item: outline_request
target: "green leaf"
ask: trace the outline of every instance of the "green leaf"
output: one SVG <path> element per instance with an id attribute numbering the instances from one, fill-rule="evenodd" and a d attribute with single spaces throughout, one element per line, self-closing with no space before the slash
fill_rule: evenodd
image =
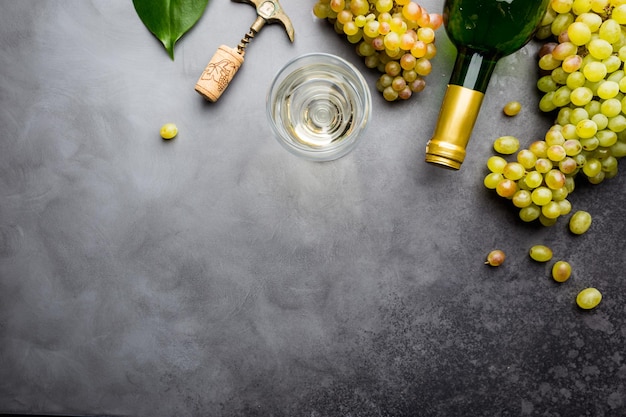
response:
<path id="1" fill-rule="evenodd" d="M 171 59 L 174 60 L 174 48 L 175 44 L 187 31 L 193 27 L 203 14 L 209 0 L 133 0 L 134 7 L 138 15 L 148 30 L 156 36 L 163 44 Z"/>

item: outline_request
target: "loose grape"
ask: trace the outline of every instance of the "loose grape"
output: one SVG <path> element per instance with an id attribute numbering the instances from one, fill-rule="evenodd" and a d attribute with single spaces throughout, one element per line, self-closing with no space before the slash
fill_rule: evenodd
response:
<path id="1" fill-rule="evenodd" d="M 517 115 L 521 110 L 521 103 L 520 103 L 516 101 L 510 101 L 504 106 L 503 110 L 504 114 L 511 117 Z"/>
<path id="2" fill-rule="evenodd" d="M 485 263 L 491 266 L 499 266 L 504 262 L 506 257 L 504 252 L 501 250 L 493 250 L 488 254 L 487 259 Z"/>
<path id="3" fill-rule="evenodd" d="M 583 309 L 588 310 L 592 309 L 598 306 L 602 299 L 602 295 L 600 291 L 595 288 L 591 287 L 583 289 L 579 292 L 576 298 L 576 303 L 579 307 Z"/>
<path id="4" fill-rule="evenodd" d="M 178 130 L 177 126 L 173 123 L 165 123 L 160 129 L 160 135 L 162 138 L 167 140 L 172 139 L 178 134 Z"/>
<path id="5" fill-rule="evenodd" d="M 572 271 L 571 265 L 565 261 L 557 261 L 552 267 L 552 278 L 556 281 L 561 283 L 566 281 L 570 278 Z"/>
<path id="6" fill-rule="evenodd" d="M 589 212 L 583 211 L 578 211 L 571 216 L 569 223 L 569 228 L 572 233 L 579 235 L 586 233 L 590 227 L 592 222 L 592 218 Z"/>
<path id="7" fill-rule="evenodd" d="M 530 248 L 529 252 L 529 256 L 534 260 L 538 262 L 547 262 L 551 260 L 553 256 L 552 250 L 548 247 L 544 245 L 535 245 Z"/>

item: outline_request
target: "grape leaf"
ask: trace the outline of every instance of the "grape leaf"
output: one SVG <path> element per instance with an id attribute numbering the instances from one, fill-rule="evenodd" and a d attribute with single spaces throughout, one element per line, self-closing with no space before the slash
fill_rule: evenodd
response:
<path id="1" fill-rule="evenodd" d="M 187 31 L 193 27 L 203 14 L 207 5 L 209 0 L 133 0 L 134 7 L 138 15 L 148 30 L 156 36 L 163 44 L 171 59 L 174 60 L 174 48 L 175 44 Z"/>

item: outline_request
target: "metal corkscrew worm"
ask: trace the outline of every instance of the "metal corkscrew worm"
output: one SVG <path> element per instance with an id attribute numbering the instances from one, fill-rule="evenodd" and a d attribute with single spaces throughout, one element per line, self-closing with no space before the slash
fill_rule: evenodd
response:
<path id="1" fill-rule="evenodd" d="M 240 3 L 246 3 L 256 7 L 257 17 L 255 21 L 251 26 L 249 31 L 241 40 L 236 49 L 224 45 L 220 46 L 196 83 L 195 90 L 207 99 L 213 102 L 217 101 L 231 81 L 244 61 L 244 56 L 248 45 L 255 36 L 265 25 L 278 22 L 284 27 L 291 42 L 294 42 L 294 28 L 289 18 L 285 13 L 277 0 L 231 0 Z"/>

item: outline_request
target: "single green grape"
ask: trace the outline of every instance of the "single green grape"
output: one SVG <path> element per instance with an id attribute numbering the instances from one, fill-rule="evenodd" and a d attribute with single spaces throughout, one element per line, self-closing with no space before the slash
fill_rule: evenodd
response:
<path id="1" fill-rule="evenodd" d="M 491 172 L 484 178 L 484 184 L 487 189 L 496 189 L 498 183 L 504 179 L 503 175 L 501 173 Z"/>
<path id="2" fill-rule="evenodd" d="M 526 169 L 530 169 L 534 168 L 537 158 L 537 156 L 531 151 L 527 149 L 523 149 L 518 152 L 516 157 L 518 163 L 522 165 Z"/>
<path id="3" fill-rule="evenodd" d="M 563 282 L 567 281 L 570 277 L 572 272 L 572 267 L 568 262 L 560 260 L 556 262 L 552 267 L 552 277 L 555 281 L 559 282 Z"/>
<path id="4" fill-rule="evenodd" d="M 592 217 L 590 213 L 585 211 L 579 210 L 574 213 L 571 217 L 569 223 L 569 228 L 571 232 L 577 235 L 581 235 L 587 232 L 592 224 Z"/>
<path id="5" fill-rule="evenodd" d="M 571 211 L 572 207 L 571 203 L 566 199 L 564 199 L 559 201 L 558 200 L 559 207 L 561 211 L 561 216 L 563 216 L 569 214 Z"/>
<path id="6" fill-rule="evenodd" d="M 178 130 L 177 126 L 173 123 L 165 123 L 160 129 L 160 136 L 164 139 L 168 140 L 173 138 L 178 134 Z"/>
<path id="7" fill-rule="evenodd" d="M 602 299 L 602 295 L 600 291 L 595 288 L 591 287 L 583 289 L 579 292 L 576 298 L 576 302 L 579 307 L 583 309 L 588 310 L 592 309 L 598 306 Z"/>
<path id="8" fill-rule="evenodd" d="M 561 214 L 561 212 L 560 207 L 558 203 L 554 201 L 551 201 L 546 204 L 542 206 L 541 207 L 541 214 L 544 216 L 548 219 L 554 219 L 558 218 Z"/>
<path id="9" fill-rule="evenodd" d="M 513 195 L 512 200 L 512 202 L 515 206 L 519 208 L 523 208 L 528 206 L 532 204 L 532 199 L 530 191 L 526 190 L 519 190 Z"/>
<path id="10" fill-rule="evenodd" d="M 519 216 L 522 221 L 527 222 L 531 222 L 538 219 L 541 214 L 541 208 L 534 204 L 521 208 L 519 212 Z"/>
<path id="11" fill-rule="evenodd" d="M 592 32 L 590 28 L 585 23 L 581 22 L 572 22 L 567 28 L 567 33 L 569 38 L 571 42 L 578 46 L 586 45 L 591 39 Z"/>
<path id="12" fill-rule="evenodd" d="M 596 158 L 590 158 L 582 168 L 583 173 L 588 177 L 593 177 L 600 173 L 602 169 L 602 166 L 601 161 Z"/>
<path id="13" fill-rule="evenodd" d="M 560 188 L 565 185 L 565 175 L 558 169 L 552 169 L 544 175 L 544 179 L 545 183 L 551 190 L 555 190 Z"/>
<path id="14" fill-rule="evenodd" d="M 501 136 L 494 141 L 493 147 L 495 151 L 501 154 L 509 155 L 513 154 L 519 150 L 520 142 L 516 137 L 512 136 Z"/>
<path id="15" fill-rule="evenodd" d="M 525 167 L 521 163 L 517 162 L 508 162 L 503 169 L 503 173 L 504 177 L 512 180 L 516 181 L 520 179 L 524 176 L 526 172 Z"/>
<path id="16" fill-rule="evenodd" d="M 515 116 L 521 111 L 522 106 L 520 102 L 516 101 L 510 101 L 504 106 L 503 110 L 504 114 L 510 117 Z"/>
<path id="17" fill-rule="evenodd" d="M 559 218 L 552 218 L 545 216 L 542 212 L 540 216 L 539 215 L 539 220 L 540 224 L 546 227 L 550 227 L 555 225 L 558 219 Z"/>
<path id="18" fill-rule="evenodd" d="M 541 174 L 544 174 L 548 172 L 553 168 L 553 161 L 547 158 L 538 158 L 535 164 L 536 173 L 537 172 Z"/>
<path id="19" fill-rule="evenodd" d="M 552 200 L 552 191 L 547 187 L 543 186 L 539 186 L 532 191 L 531 195 L 533 203 L 539 206 L 547 205 Z"/>
<path id="20" fill-rule="evenodd" d="M 496 186 L 496 191 L 499 196 L 506 198 L 512 198 L 518 189 L 516 181 L 509 179 L 505 178 L 499 182 Z"/>
<path id="21" fill-rule="evenodd" d="M 487 160 L 487 166 L 490 171 L 494 173 L 502 173 L 507 163 L 507 160 L 500 156 L 494 155 Z"/>
<path id="22" fill-rule="evenodd" d="M 487 259 L 485 263 L 491 266 L 500 266 L 504 262 L 506 257 L 505 253 L 501 250 L 497 249 L 499 250 L 493 250 L 488 254 Z"/>
<path id="23" fill-rule="evenodd" d="M 529 252 L 529 256 L 534 260 L 538 262 L 547 262 L 551 260 L 553 256 L 552 250 L 548 247 L 544 245 L 535 245 L 530 248 Z"/>
<path id="24" fill-rule="evenodd" d="M 536 171 L 531 171 L 529 172 L 528 172 L 523 181 L 529 189 L 534 189 L 538 187 L 542 184 L 543 180 L 543 176 L 540 172 Z"/>

